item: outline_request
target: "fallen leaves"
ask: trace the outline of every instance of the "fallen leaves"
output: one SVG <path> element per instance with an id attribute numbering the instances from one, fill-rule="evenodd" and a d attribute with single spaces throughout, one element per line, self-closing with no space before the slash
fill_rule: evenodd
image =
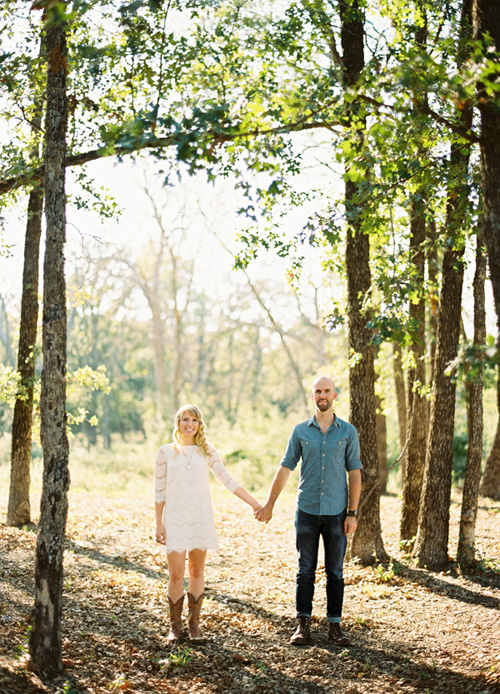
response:
<path id="1" fill-rule="evenodd" d="M 185 636 L 175 650 L 166 646 L 168 619 L 166 561 L 150 538 L 154 515 L 147 500 L 100 499 L 78 494 L 71 501 L 65 569 L 63 620 L 63 660 L 65 671 L 56 683 L 41 682 L 23 667 L 33 587 L 34 532 L 3 527 L 0 533 L 0 694 L 107 694 L 121 692 L 175 694 L 218 694 L 224 692 L 268 694 L 386 694 L 420 693 L 441 694 L 493 694 L 500 691 L 500 669 L 498 615 L 500 579 L 494 571 L 472 578 L 453 571 L 438 575 L 415 568 L 398 550 L 399 500 L 393 497 L 382 498 L 383 517 L 393 564 L 364 568 L 350 562 L 346 567 L 346 587 L 343 625 L 356 644 L 349 650 L 336 649 L 327 639 L 325 576 L 321 558 L 318 569 L 312 622 L 313 644 L 306 648 L 291 648 L 288 640 L 294 626 L 295 555 L 292 507 L 281 506 L 271 524 L 264 527 L 251 523 L 230 496 L 217 518 L 222 553 L 208 556 L 206 573 L 207 591 L 201 619 L 206 642 L 194 647 Z M 490 537 L 485 548 L 493 563 L 500 561 L 500 517 L 482 503 L 480 511 L 487 517 Z M 451 525 L 457 533 L 456 518 Z"/>

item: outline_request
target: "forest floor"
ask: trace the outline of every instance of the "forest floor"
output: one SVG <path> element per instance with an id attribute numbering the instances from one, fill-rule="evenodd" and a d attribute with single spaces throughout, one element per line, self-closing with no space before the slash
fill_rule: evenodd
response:
<path id="1" fill-rule="evenodd" d="M 437 574 L 415 567 L 398 545 L 400 498 L 386 495 L 380 502 L 385 546 L 392 559 L 389 564 L 365 568 L 349 561 L 345 566 L 346 590 L 343 626 L 354 642 L 351 648 L 336 648 L 328 639 L 325 618 L 325 584 L 322 560 L 318 569 L 311 646 L 299 648 L 288 645 L 294 626 L 294 589 L 296 566 L 293 521 L 293 497 L 279 499 L 274 519 L 267 525 L 258 524 L 237 499 L 223 490 L 214 498 L 221 551 L 208 557 L 202 620 L 205 642 L 193 647 L 185 637 L 173 651 L 165 645 L 168 626 L 165 559 L 153 539 L 153 512 L 149 499 L 130 499 L 71 494 L 65 560 L 63 632 L 64 671 L 55 681 L 43 681 L 27 669 L 27 634 L 33 598 L 33 565 L 36 536 L 34 529 L 16 529 L 0 526 L 0 694 L 146 692 L 215 694 L 221 692 L 297 694 L 357 694 L 400 693 L 500 694 L 500 504 L 481 498 L 477 528 L 480 567 L 474 575 L 463 575 L 454 563 L 447 572 Z M 450 553 L 455 552 L 460 505 L 458 494 L 452 503 Z M 5 520 L 6 498 L 0 497 L 0 510 Z"/>

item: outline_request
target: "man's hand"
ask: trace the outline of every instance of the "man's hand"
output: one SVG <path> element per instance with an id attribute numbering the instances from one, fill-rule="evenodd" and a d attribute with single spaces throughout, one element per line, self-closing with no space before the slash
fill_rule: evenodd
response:
<path id="1" fill-rule="evenodd" d="M 258 521 L 267 523 L 272 517 L 272 507 L 266 504 L 256 511 L 254 514 L 255 517 Z"/>
<path id="2" fill-rule="evenodd" d="M 355 517 L 351 516 L 346 516 L 344 523 L 344 531 L 346 535 L 350 535 L 350 534 L 354 533 L 357 527 L 357 520 Z"/>

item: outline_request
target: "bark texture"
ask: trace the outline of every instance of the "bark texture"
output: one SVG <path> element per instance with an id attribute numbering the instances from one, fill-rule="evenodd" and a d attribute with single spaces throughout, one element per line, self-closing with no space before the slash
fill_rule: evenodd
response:
<path id="1" fill-rule="evenodd" d="M 400 343 L 393 342 L 393 363 L 395 390 L 396 396 L 398 422 L 399 442 L 400 451 L 403 451 L 406 443 L 407 425 L 407 415 L 406 392 L 402 362 L 402 351 Z M 401 459 L 400 464 L 403 480 L 406 473 L 407 457 L 406 452 Z"/>
<path id="2" fill-rule="evenodd" d="M 487 250 L 497 316 L 500 318 L 500 155 L 500 110 L 497 96 L 496 101 L 486 91 L 480 83 L 478 89 L 478 105 L 481 116 L 481 132 L 480 147 L 481 155 L 480 172 L 484 215 L 483 228 Z M 490 61 L 500 62 L 500 3 L 490 0 L 473 0 L 473 24 L 475 40 L 482 41 L 488 33 L 494 43 L 495 53 L 487 52 L 486 46 L 484 51 Z"/>
<path id="3" fill-rule="evenodd" d="M 44 264 L 43 321 L 43 362 L 41 392 L 41 437 L 44 460 L 44 468 L 40 520 L 36 551 L 35 594 L 29 649 L 32 669 L 49 677 L 56 675 L 62 669 L 61 634 L 61 612 L 63 569 L 63 551 L 68 505 L 67 494 L 69 486 L 68 457 L 68 443 L 66 429 L 66 296 L 64 270 L 65 214 L 65 164 L 67 113 L 66 83 L 67 53 L 65 32 L 59 15 L 49 9 L 46 19 L 46 43 L 48 63 L 47 80 L 47 105 L 45 125 L 45 188 L 46 244 Z"/>
<path id="4" fill-rule="evenodd" d="M 418 531 L 414 554 L 418 557 L 419 565 L 438 570 L 446 566 L 448 562 L 449 509 L 451 494 L 451 480 L 456 386 L 451 375 L 446 372 L 448 365 L 456 358 L 460 331 L 461 296 L 463 279 L 462 251 L 446 251 L 443 264 L 443 282 L 440 301 L 436 365 L 426 466 L 421 501 Z"/>
<path id="5" fill-rule="evenodd" d="M 481 138 L 480 142 L 481 158 L 480 166 L 483 207 L 483 228 L 488 257 L 490 273 L 498 322 L 500 323 L 500 188 L 499 184 L 500 176 L 500 109 L 498 105 L 498 96 L 496 101 L 478 84 L 478 104 L 481 116 Z M 487 0 L 473 0 L 473 20 L 474 40 L 483 41 L 487 33 L 493 41 L 495 53 L 488 52 L 487 59 L 500 63 L 500 3 Z M 485 472 L 481 485 L 481 493 L 496 499 L 500 499 L 500 420 L 494 443 L 487 461 Z M 500 377 L 498 399 L 500 412 Z M 487 48 L 485 46 L 484 51 L 486 57 Z"/>
<path id="6" fill-rule="evenodd" d="M 400 540 L 413 541 L 417 533 L 420 502 L 424 473 L 428 430 L 427 409 L 427 401 L 421 390 L 426 381 L 425 350 L 425 303 L 422 297 L 425 278 L 425 258 L 423 249 L 426 238 L 426 228 L 422 203 L 412 200 L 412 207 L 410 246 L 410 264 L 413 270 L 413 278 L 414 284 L 420 295 L 418 301 L 410 301 L 409 316 L 417 325 L 410 348 L 413 356 L 413 363 L 408 372 L 407 396 L 408 428 L 407 434 L 408 442 L 406 473 L 403 480 L 402 509 L 400 532 Z"/>
<path id="7" fill-rule="evenodd" d="M 388 471 L 387 448 L 387 426 L 386 415 L 378 409 L 384 404 L 379 397 L 376 397 L 376 402 L 377 412 L 376 416 L 377 438 L 377 447 L 379 478 L 379 486 L 380 494 L 385 494 L 387 491 Z"/>
<path id="8" fill-rule="evenodd" d="M 369 319 L 362 307 L 363 300 L 371 288 L 369 236 L 363 231 L 359 210 L 362 193 L 357 183 L 347 179 L 345 187 L 346 220 L 348 225 L 346 245 L 346 264 L 348 299 L 348 338 L 350 355 L 357 355 L 349 369 L 350 405 L 350 421 L 356 428 L 359 436 L 363 466 L 363 486 L 360 503 L 360 514 L 358 526 L 351 545 L 351 555 L 357 557 L 364 565 L 387 559 L 382 539 L 380 519 L 380 493 L 378 475 L 374 361 L 375 349 L 371 341 L 371 331 L 366 327 Z M 364 18 L 361 2 L 342 0 L 339 4 L 341 23 L 341 34 L 344 89 L 350 89 L 357 83 L 364 65 Z M 354 101 L 351 113 L 354 118 L 357 106 Z"/>
<path id="9" fill-rule="evenodd" d="M 482 247 L 482 237 L 479 233 L 477 239 L 475 275 L 473 284 L 474 304 L 474 333 L 473 344 L 477 361 L 474 365 L 473 380 L 468 380 L 466 385 L 468 400 L 467 416 L 468 428 L 468 449 L 462 503 L 457 558 L 462 568 L 472 568 L 475 563 L 475 530 L 478 506 L 478 499 L 481 470 L 483 443 L 483 366 L 482 362 L 486 337 L 485 287 L 486 260 Z"/>
<path id="10" fill-rule="evenodd" d="M 39 264 L 39 251 L 42 223 L 43 193 L 40 187 L 32 190 L 29 197 L 24 256 L 23 283 L 17 367 L 20 377 L 21 391 L 16 399 L 12 425 L 11 468 L 7 520 L 7 526 L 20 526 L 31 522 L 30 491 L 30 478 L 34 379 L 35 375 L 35 349 L 37 336 Z"/>

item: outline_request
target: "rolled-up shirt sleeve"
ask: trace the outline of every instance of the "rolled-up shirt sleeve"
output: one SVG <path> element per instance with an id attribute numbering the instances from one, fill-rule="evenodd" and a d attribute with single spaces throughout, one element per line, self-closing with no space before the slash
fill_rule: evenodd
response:
<path id="1" fill-rule="evenodd" d="M 295 427 L 290 437 L 283 457 L 280 463 L 280 465 L 294 471 L 302 455 L 300 440 L 297 434 L 297 427 Z"/>
<path id="2" fill-rule="evenodd" d="M 155 496 L 155 502 L 160 503 L 165 502 L 166 481 L 167 465 L 167 456 L 162 446 L 157 453 L 155 461 L 155 478 L 154 482 Z"/>
<path id="3" fill-rule="evenodd" d="M 349 430 L 348 442 L 347 442 L 345 462 L 346 470 L 349 471 L 357 469 L 362 469 L 362 463 L 360 457 L 360 448 L 358 435 L 354 426 L 350 425 Z"/>

